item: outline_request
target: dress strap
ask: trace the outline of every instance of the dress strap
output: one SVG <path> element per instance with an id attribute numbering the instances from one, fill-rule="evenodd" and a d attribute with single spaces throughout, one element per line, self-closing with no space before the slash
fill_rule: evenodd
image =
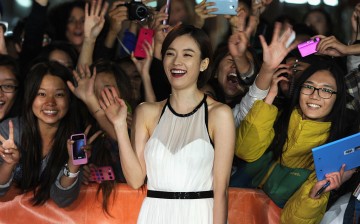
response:
<path id="1" fill-rule="evenodd" d="M 170 97 L 168 97 L 166 102 L 162 109 L 158 122 L 159 123 L 162 116 L 163 115 L 167 105 L 169 104 L 169 101 Z"/>
<path id="2" fill-rule="evenodd" d="M 207 97 L 206 93 L 204 99 L 205 99 L 204 103 L 205 115 L 205 123 L 207 131 L 211 145 L 214 147 L 214 144 L 209 134 L 208 123 L 208 105 L 206 99 L 206 95 Z"/>
<path id="3" fill-rule="evenodd" d="M 169 100 L 168 100 L 166 104 L 169 108 L 171 112 L 175 115 L 179 117 L 188 117 L 192 115 L 198 111 L 205 102 L 206 105 L 206 100 L 207 96 L 205 93 L 204 96 L 200 103 L 190 112 L 185 114 L 180 114 L 175 111 L 172 107 Z"/>

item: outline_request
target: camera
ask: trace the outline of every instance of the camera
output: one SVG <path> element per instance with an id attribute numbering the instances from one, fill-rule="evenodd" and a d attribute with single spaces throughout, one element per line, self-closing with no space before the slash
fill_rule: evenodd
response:
<path id="1" fill-rule="evenodd" d="M 298 45 L 298 49 L 302 57 L 304 57 L 317 52 L 316 48 L 317 48 L 318 43 L 320 42 L 320 38 L 317 37 L 317 38 L 304 42 Z"/>
<path id="2" fill-rule="evenodd" d="M 124 6 L 126 6 L 128 10 L 129 20 L 137 20 L 142 21 L 148 18 L 149 17 L 149 13 L 148 9 L 143 3 L 136 1 L 130 1 L 132 2 L 125 3 Z"/>

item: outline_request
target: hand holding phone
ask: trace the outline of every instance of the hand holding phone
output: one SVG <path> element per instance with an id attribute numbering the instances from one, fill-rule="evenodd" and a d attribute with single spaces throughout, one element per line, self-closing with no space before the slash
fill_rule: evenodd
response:
<path id="1" fill-rule="evenodd" d="M 109 180 L 113 180 L 115 179 L 115 175 L 111 166 L 104 166 L 102 167 L 96 167 L 98 168 L 91 167 L 90 170 L 90 179 L 88 180 L 95 182 L 101 183 L 103 181 Z"/>
<path id="2" fill-rule="evenodd" d="M 87 145 L 86 144 L 86 138 L 85 134 L 81 133 L 82 134 L 77 134 L 71 135 L 71 140 L 75 142 L 72 145 L 72 154 L 73 164 L 75 165 L 79 165 L 86 164 L 88 161 L 87 155 L 85 151 L 83 150 L 83 146 Z"/>
<path id="3" fill-rule="evenodd" d="M 309 55 L 313 54 L 317 52 L 316 48 L 320 41 L 320 38 L 316 37 L 318 38 L 312 39 L 310 40 L 302 43 L 298 45 L 298 49 L 302 57 L 305 57 Z"/>
<path id="4" fill-rule="evenodd" d="M 171 0 L 166 0 L 166 4 L 165 13 L 169 14 L 168 15 L 168 19 L 162 21 L 163 26 L 164 25 L 168 25 L 169 23 L 170 17 L 171 7 L 170 9 L 171 5 Z"/>
<path id="5" fill-rule="evenodd" d="M 134 56 L 138 58 L 146 58 L 146 52 L 143 46 L 145 40 L 150 44 L 152 44 L 153 34 L 154 36 L 154 30 L 151 29 L 141 28 L 139 32 L 138 38 L 137 41 L 134 52 Z"/>

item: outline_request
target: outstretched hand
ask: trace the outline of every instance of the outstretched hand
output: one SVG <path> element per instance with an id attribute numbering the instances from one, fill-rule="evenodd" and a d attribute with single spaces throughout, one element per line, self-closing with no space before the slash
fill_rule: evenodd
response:
<path id="1" fill-rule="evenodd" d="M 94 97 L 95 97 L 94 88 L 95 81 L 96 75 L 96 68 L 94 68 L 92 76 L 88 65 L 83 66 L 79 65 L 81 66 L 78 66 L 78 71 L 73 70 L 73 76 L 77 84 L 76 88 L 73 83 L 67 80 L 67 84 L 69 88 L 74 95 L 81 100 L 86 103 L 89 98 Z"/>
<path id="2" fill-rule="evenodd" d="M 228 43 L 229 51 L 233 58 L 244 56 L 248 46 L 250 38 L 251 35 L 256 28 L 258 21 L 256 17 L 252 16 L 249 17 L 249 21 L 247 25 L 246 22 L 246 15 L 245 11 L 241 11 L 237 17 L 238 18 L 236 22 L 236 24 L 231 25 L 237 27 L 235 28 L 233 33 L 230 37 Z"/>
<path id="3" fill-rule="evenodd" d="M 286 44 L 290 38 L 293 31 L 290 27 L 284 32 L 281 35 L 282 24 L 278 22 L 275 25 L 275 26 L 272 38 L 270 45 L 267 44 L 265 38 L 261 35 L 259 36 L 260 40 L 263 50 L 263 66 L 264 66 L 268 67 L 266 68 L 272 70 L 276 70 L 277 66 L 281 63 L 287 54 L 294 49 L 295 49 L 298 43 L 296 41 L 291 44 L 290 46 L 286 46 Z"/>
<path id="4" fill-rule="evenodd" d="M 123 126 L 127 127 L 127 123 L 126 119 L 127 115 L 127 106 L 124 100 L 120 99 L 115 88 L 113 87 L 109 87 L 111 88 L 104 88 L 104 89 L 101 94 L 102 97 L 100 101 L 100 106 L 101 106 L 110 122 L 115 126 Z"/>
<path id="5" fill-rule="evenodd" d="M 204 26 L 205 20 L 209 18 L 216 17 L 216 15 L 215 14 L 211 14 L 209 13 L 214 12 L 218 9 L 215 8 L 212 8 L 208 9 L 209 6 L 213 6 L 216 4 L 213 2 L 207 2 L 206 0 L 202 0 L 200 3 L 195 6 L 195 14 L 196 16 L 194 24 L 195 27 L 201 28 Z"/>
<path id="6" fill-rule="evenodd" d="M 0 140 L 2 144 L 0 147 L 0 154 L 5 163 L 9 164 L 14 165 L 18 163 L 20 159 L 20 152 L 14 141 L 14 131 L 13 124 L 11 120 L 9 120 L 9 137 L 10 138 L 6 139 L 1 135 L 0 136 Z"/>
<path id="7" fill-rule="evenodd" d="M 102 4 L 102 0 L 93 0 L 91 4 L 90 11 L 89 9 L 89 5 L 90 4 L 86 3 L 85 8 L 85 15 L 84 30 L 84 34 L 85 38 L 90 38 L 95 40 L 101 31 L 104 25 L 105 21 L 105 15 L 108 8 L 108 4 L 106 1 L 103 6 Z"/>

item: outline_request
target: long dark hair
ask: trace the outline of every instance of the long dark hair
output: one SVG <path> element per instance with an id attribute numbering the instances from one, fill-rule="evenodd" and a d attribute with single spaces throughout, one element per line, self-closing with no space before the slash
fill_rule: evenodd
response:
<path id="1" fill-rule="evenodd" d="M 212 48 L 210 40 L 207 34 L 201 29 L 195 27 L 191 25 L 178 25 L 167 35 L 162 45 L 161 54 L 163 59 L 165 56 L 165 54 L 167 50 L 171 44 L 176 38 L 184 35 L 188 35 L 195 40 L 195 41 L 199 47 L 201 54 L 201 60 L 204 60 L 205 58 L 209 58 L 209 65 L 211 65 L 212 55 Z M 209 79 L 211 74 L 210 70 L 210 66 L 208 66 L 208 68 L 202 72 L 201 71 L 197 82 L 198 89 L 202 87 L 206 84 Z"/>
<path id="2" fill-rule="evenodd" d="M 346 116 L 347 112 L 346 105 L 346 88 L 344 80 L 344 73 L 335 63 L 331 63 L 331 61 L 323 61 L 320 63 L 314 63 L 307 69 L 303 73 L 298 79 L 295 84 L 294 95 L 288 101 L 285 105 L 289 105 L 284 107 L 278 119 L 274 125 L 275 135 L 273 140 L 268 149 L 274 151 L 274 159 L 281 159 L 283 151 L 284 146 L 288 138 L 288 130 L 290 119 L 291 114 L 293 110 L 299 106 L 299 100 L 301 87 L 304 82 L 316 72 L 323 70 L 329 71 L 336 81 L 337 89 L 336 99 L 333 107 L 330 112 L 326 117 L 324 121 L 331 122 L 331 126 L 329 136 L 325 142 L 330 142 L 349 135 L 352 129 L 349 129 Z"/>
<path id="3" fill-rule="evenodd" d="M 69 98 L 69 109 L 67 113 L 61 120 L 53 140 L 51 149 L 49 153 L 46 165 L 42 173 L 41 170 L 43 158 L 42 153 L 43 146 L 37 118 L 34 114 L 32 107 L 34 101 L 36 97 L 42 81 L 45 76 L 48 75 L 59 77 L 65 83 L 72 80 L 71 72 L 67 68 L 56 62 L 43 62 L 35 65 L 30 71 L 25 82 L 25 89 L 23 123 L 21 142 L 21 146 L 24 150 L 24 155 L 22 156 L 23 170 L 20 186 L 24 192 L 33 191 L 34 195 L 31 202 L 35 205 L 40 205 L 45 203 L 50 197 L 50 188 L 55 182 L 60 171 L 68 159 L 67 146 L 67 140 L 76 130 L 76 121 L 75 117 L 76 109 L 76 102 L 68 87 L 67 91 Z"/>

